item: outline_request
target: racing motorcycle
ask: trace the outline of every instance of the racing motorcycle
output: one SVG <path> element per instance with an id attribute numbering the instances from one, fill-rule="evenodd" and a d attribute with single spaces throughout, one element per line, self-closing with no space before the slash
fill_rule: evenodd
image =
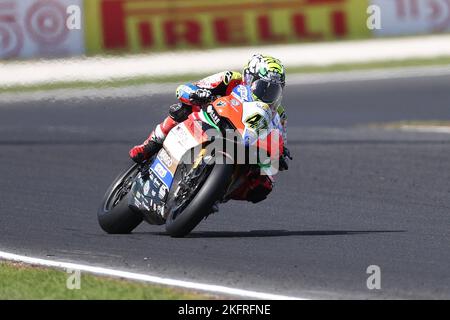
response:
<path id="1" fill-rule="evenodd" d="M 202 107 L 199 112 L 193 112 L 184 122 L 180 123 L 169 132 L 159 152 L 143 164 L 134 164 L 118 176 L 107 190 L 97 214 L 99 223 L 103 230 L 111 234 L 131 233 L 143 220 L 154 225 L 165 225 L 166 232 L 173 237 L 185 237 L 205 218 L 218 211 L 218 204 L 228 201 L 244 182 L 246 175 L 253 170 L 266 170 L 268 174 L 273 167 L 267 146 L 259 147 L 259 142 L 267 138 L 270 133 L 267 129 L 271 120 L 271 111 L 268 105 L 262 102 L 244 100 L 247 88 L 239 85 L 231 95 L 218 98 Z M 236 149 L 245 150 L 244 161 L 237 161 Z M 233 138 L 227 138 L 229 132 L 233 133 Z M 217 148 L 224 145 L 232 146 L 227 148 Z M 256 161 L 249 161 L 256 154 Z M 261 152 L 267 157 L 260 157 Z"/>

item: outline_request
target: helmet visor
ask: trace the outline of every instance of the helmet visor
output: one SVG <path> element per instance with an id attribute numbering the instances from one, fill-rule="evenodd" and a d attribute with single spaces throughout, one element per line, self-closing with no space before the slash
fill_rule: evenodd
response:
<path id="1" fill-rule="evenodd" d="M 272 103 L 278 100 L 280 97 L 282 93 L 282 85 L 277 83 L 269 82 L 262 79 L 259 79 L 252 84 L 251 89 L 252 87 L 252 92 L 257 98 L 263 102 L 268 103 Z"/>

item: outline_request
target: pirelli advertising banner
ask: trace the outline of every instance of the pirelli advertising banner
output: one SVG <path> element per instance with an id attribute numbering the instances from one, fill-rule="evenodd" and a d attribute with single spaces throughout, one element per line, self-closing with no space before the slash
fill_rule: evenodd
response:
<path id="1" fill-rule="evenodd" d="M 199 0 L 85 0 L 86 48 L 88 54 L 125 52 L 132 53 L 192 48 L 195 49 L 225 47 L 247 45 L 258 45 L 282 43 L 293 43 L 342 39 L 369 38 L 372 32 L 366 27 L 368 0 L 223 0 L 219 1 Z"/>
<path id="2" fill-rule="evenodd" d="M 379 7 L 381 14 L 381 28 L 373 30 L 373 35 L 377 37 L 384 36 L 395 36 L 400 35 L 423 34 L 450 32 L 450 0 L 371 0 L 371 4 Z"/>
<path id="3" fill-rule="evenodd" d="M 368 38 L 450 32 L 450 0 L 217 0 L 9 0 L 0 0 L 0 59 L 14 59 L 104 54 L 153 52 L 183 49 L 202 49 L 273 44 L 281 44 Z"/>

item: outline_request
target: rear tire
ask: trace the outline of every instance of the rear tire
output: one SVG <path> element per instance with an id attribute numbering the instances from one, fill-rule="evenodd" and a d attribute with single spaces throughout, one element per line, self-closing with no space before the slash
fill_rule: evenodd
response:
<path id="1" fill-rule="evenodd" d="M 125 180 L 135 174 L 139 167 L 135 164 L 126 170 L 117 177 L 108 189 L 98 210 L 97 215 L 100 227 L 106 232 L 110 234 L 127 234 L 133 231 L 143 220 L 142 215 L 137 212 L 135 212 L 129 208 L 128 203 L 129 194 L 125 195 L 116 205 L 111 208 L 110 202 L 113 200 L 112 198 Z"/>
<path id="2" fill-rule="evenodd" d="M 201 221 L 204 218 L 211 213 L 211 209 L 215 202 L 221 199 L 225 193 L 234 170 L 234 166 L 229 164 L 215 164 L 214 167 L 204 183 L 197 193 L 187 206 L 174 219 L 173 210 L 170 211 L 166 220 L 165 228 L 171 237 L 183 237 L 190 233 Z"/>

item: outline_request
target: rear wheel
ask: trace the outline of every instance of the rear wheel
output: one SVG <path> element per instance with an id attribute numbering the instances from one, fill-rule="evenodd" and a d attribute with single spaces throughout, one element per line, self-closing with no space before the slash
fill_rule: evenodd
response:
<path id="1" fill-rule="evenodd" d="M 191 165 L 182 164 L 177 171 L 178 181 L 178 185 L 173 186 L 172 191 L 169 195 L 166 207 L 168 211 L 166 222 L 166 231 L 173 237 L 183 237 L 190 233 L 203 219 L 211 213 L 213 205 L 219 200 L 221 200 L 226 191 L 234 170 L 234 166 L 230 164 L 223 164 L 207 163 L 203 162 L 195 168 Z"/>
<path id="2" fill-rule="evenodd" d="M 142 215 L 131 210 L 128 205 L 128 195 L 135 178 L 139 172 L 139 168 L 136 163 L 118 176 L 107 190 L 97 214 L 99 224 L 104 231 L 110 234 L 125 234 L 129 233 L 137 227 L 143 220 Z"/>

